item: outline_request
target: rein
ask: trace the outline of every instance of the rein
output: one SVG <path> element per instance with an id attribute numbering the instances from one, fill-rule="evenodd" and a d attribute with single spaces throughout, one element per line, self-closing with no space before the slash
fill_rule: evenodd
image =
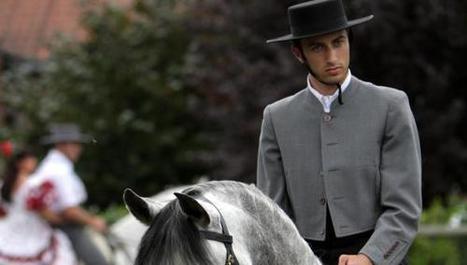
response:
<path id="1" fill-rule="evenodd" d="M 222 214 L 217 207 L 212 202 L 205 198 L 202 199 L 207 202 L 213 206 L 219 212 L 221 225 L 222 229 L 222 233 L 204 230 L 199 230 L 201 236 L 208 240 L 216 241 L 223 243 L 226 249 L 226 260 L 225 265 L 235 265 L 233 264 L 239 265 L 239 264 L 232 247 L 233 239 L 229 232 L 224 218 Z"/>

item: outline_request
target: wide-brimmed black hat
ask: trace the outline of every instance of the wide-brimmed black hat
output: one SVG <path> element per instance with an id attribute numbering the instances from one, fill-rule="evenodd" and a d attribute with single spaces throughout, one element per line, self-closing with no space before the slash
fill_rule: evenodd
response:
<path id="1" fill-rule="evenodd" d="M 54 144 L 68 142 L 85 143 L 89 143 L 93 138 L 89 135 L 81 133 L 79 126 L 75 124 L 71 123 L 56 123 L 49 126 L 49 134 L 40 139 L 40 143 L 46 145 L 50 144 Z"/>
<path id="2" fill-rule="evenodd" d="M 267 43 L 281 42 L 306 38 L 333 32 L 348 28 L 368 21 L 372 19 L 374 15 L 371 15 L 357 19 L 351 20 L 347 20 L 343 4 L 341 0 L 313 0 L 288 7 L 288 15 L 291 34 L 268 40 Z"/>

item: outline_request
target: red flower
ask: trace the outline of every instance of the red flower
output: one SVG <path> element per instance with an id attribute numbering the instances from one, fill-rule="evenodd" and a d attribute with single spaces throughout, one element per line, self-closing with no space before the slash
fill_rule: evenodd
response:
<path id="1" fill-rule="evenodd" d="M 13 145 L 11 141 L 7 140 L 0 142 L 0 152 L 6 157 L 10 157 L 12 155 L 13 151 Z"/>
<path id="2" fill-rule="evenodd" d="M 36 188 L 31 190 L 27 198 L 26 203 L 28 209 L 33 210 L 40 210 L 45 208 L 51 204 L 55 199 L 55 191 L 54 184 L 50 181 L 46 181 Z"/>

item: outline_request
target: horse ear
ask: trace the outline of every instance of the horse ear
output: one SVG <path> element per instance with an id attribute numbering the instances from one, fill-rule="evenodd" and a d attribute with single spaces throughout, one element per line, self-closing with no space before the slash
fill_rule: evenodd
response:
<path id="1" fill-rule="evenodd" d="M 155 202 L 150 200 L 151 199 L 144 198 L 138 195 L 130 189 L 125 189 L 123 196 L 124 204 L 125 202 L 126 207 L 133 216 L 144 224 L 149 225 L 152 221 L 155 216 L 160 212 L 164 205 Z"/>
<path id="2" fill-rule="evenodd" d="M 189 217 L 202 226 L 206 226 L 210 224 L 210 217 L 207 211 L 199 201 L 192 197 L 188 195 L 180 193 L 174 193 L 174 194 L 177 198 L 180 206 L 183 212 Z"/>

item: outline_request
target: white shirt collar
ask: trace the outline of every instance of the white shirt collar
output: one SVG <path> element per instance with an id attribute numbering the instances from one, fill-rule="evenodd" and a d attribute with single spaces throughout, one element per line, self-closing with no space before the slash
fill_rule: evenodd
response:
<path id="1" fill-rule="evenodd" d="M 323 95 L 315 89 L 312 86 L 310 80 L 310 74 L 308 74 L 307 79 L 307 87 L 312 93 L 321 103 L 323 107 L 324 112 L 329 113 L 332 102 L 338 97 L 338 93 L 337 89 L 333 95 Z M 350 83 L 351 79 L 351 72 L 349 68 L 346 78 L 345 78 L 343 84 L 342 82 L 341 89 L 341 90 L 343 94 L 348 87 Z"/>

